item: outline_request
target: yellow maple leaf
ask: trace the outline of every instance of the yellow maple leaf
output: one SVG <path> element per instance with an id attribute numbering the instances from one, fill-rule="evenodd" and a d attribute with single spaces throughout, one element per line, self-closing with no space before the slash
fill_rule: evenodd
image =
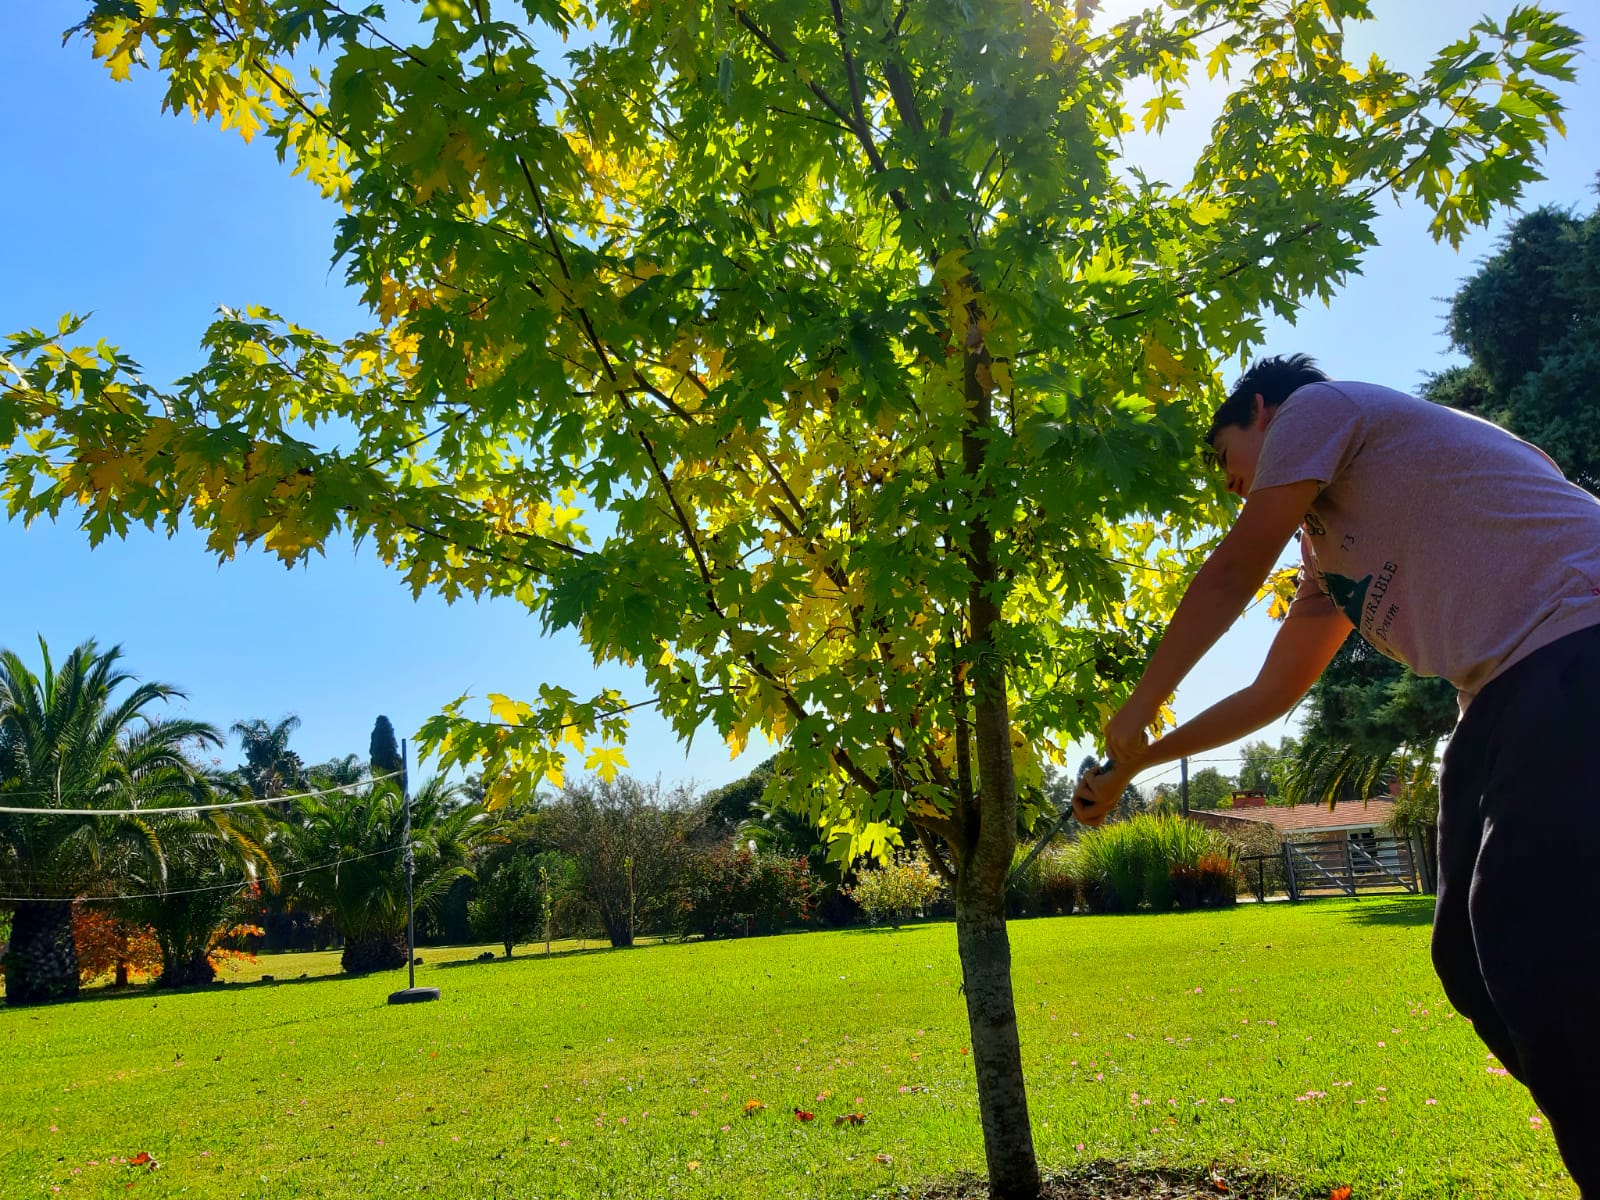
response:
<path id="1" fill-rule="evenodd" d="M 727 736 L 726 741 L 730 748 L 730 759 L 736 759 L 746 748 L 751 731 L 755 723 L 755 718 L 753 714 L 748 713 L 736 722 Z"/>
<path id="2" fill-rule="evenodd" d="M 604 746 L 595 748 L 587 754 L 584 768 L 597 771 L 602 780 L 609 782 L 618 774 L 619 770 L 628 766 L 622 746 Z"/>
<path id="3" fill-rule="evenodd" d="M 1281 568 L 1270 573 L 1255 596 L 1256 601 L 1269 599 L 1268 616 L 1274 620 L 1282 620 L 1286 618 L 1298 587 L 1299 567 L 1290 566 Z"/>
<path id="4" fill-rule="evenodd" d="M 498 720 L 508 725 L 520 726 L 530 711 L 527 705 L 502 694 L 490 693 L 486 698 L 492 715 Z"/>
<path id="5" fill-rule="evenodd" d="M 307 549 L 320 545 L 323 538 L 315 530 L 309 530 L 292 523 L 281 521 L 268 530 L 264 541 L 266 548 L 275 552 L 286 562 L 296 559 Z"/>

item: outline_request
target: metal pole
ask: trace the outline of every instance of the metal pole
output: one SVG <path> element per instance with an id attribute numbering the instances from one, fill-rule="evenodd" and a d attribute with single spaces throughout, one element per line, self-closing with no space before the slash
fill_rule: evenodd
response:
<path id="1" fill-rule="evenodd" d="M 400 772 L 404 819 L 404 861 L 407 895 L 407 947 L 409 987 L 391 994 L 388 999 L 389 1004 L 401 1004 L 436 1000 L 440 999 L 440 989 L 436 987 L 418 988 L 415 983 L 415 943 L 413 895 L 414 861 L 411 828 L 411 809 L 408 774 L 408 745 L 406 740 L 401 741 L 401 768 Z"/>
<path id="2" fill-rule="evenodd" d="M 1184 756 L 1180 761 L 1180 787 L 1182 810 L 1183 816 L 1188 817 L 1190 812 L 1189 791 L 1188 756 Z"/>
<path id="3" fill-rule="evenodd" d="M 406 873 L 407 905 L 408 987 L 415 989 L 415 962 L 413 888 L 414 862 L 411 831 L 411 813 L 407 770 L 408 766 L 408 739 L 402 739 L 401 785 L 404 813 L 404 861 Z"/>

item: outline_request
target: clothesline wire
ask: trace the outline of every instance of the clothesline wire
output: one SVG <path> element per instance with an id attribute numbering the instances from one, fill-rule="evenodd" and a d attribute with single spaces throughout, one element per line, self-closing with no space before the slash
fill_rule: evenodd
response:
<path id="1" fill-rule="evenodd" d="M 256 877 L 222 884 L 209 885 L 192 888 L 134 894 L 67 896 L 0 896 L 0 903 L 35 901 L 59 902 L 81 900 L 89 902 L 104 903 L 150 898 L 161 898 L 243 888 L 261 882 Z M 337 859 L 331 862 L 276 873 L 279 879 L 305 875 L 350 863 L 399 852 L 402 848 L 397 845 L 383 849 Z"/>
<path id="2" fill-rule="evenodd" d="M 209 804 L 115 809 L 103 808 L 72 808 L 0 806 L 0 815 L 49 816 L 139 816 L 185 814 L 279 804 L 297 800 L 347 792 L 400 776 L 404 772 L 394 771 L 364 780 L 296 794 Z M 19 794 L 0 791 L 0 796 Z"/>

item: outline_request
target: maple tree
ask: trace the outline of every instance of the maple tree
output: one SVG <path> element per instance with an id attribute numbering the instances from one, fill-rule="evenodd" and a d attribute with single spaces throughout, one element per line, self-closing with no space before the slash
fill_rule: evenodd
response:
<path id="1" fill-rule="evenodd" d="M 1328 296 L 1371 244 L 1376 201 L 1388 191 L 1418 196 L 1451 242 L 1519 192 L 1562 108 L 1550 81 L 1568 79 L 1575 35 L 1537 7 L 1479 23 L 1417 75 L 1345 56 L 1344 24 L 1372 16 L 1365 0 L 1197 0 L 1110 22 L 1091 0 L 755 0 L 725 4 L 592 0 L 429 0 L 398 19 L 325 0 L 100 0 L 82 28 L 117 79 L 144 62 L 165 73 L 168 106 L 271 141 L 284 161 L 340 207 L 334 248 L 375 323 L 337 342 L 264 309 L 224 310 L 204 333 L 202 362 L 168 389 L 153 386 L 117 347 L 81 341 L 81 320 L 15 335 L 4 346 L 0 484 L 13 515 L 54 516 L 74 504 L 91 539 L 191 521 L 220 556 L 259 543 L 295 563 L 338 536 L 362 536 L 419 591 L 512 597 L 604 659 L 638 665 L 648 695 L 580 695 L 546 683 L 525 700 L 493 695 L 487 721 L 456 700 L 424 728 L 421 749 L 445 764 L 481 763 L 495 804 L 561 778 L 569 752 L 607 779 L 622 768 L 628 711 L 653 702 L 684 737 L 710 723 L 738 750 L 756 730 L 782 745 L 771 794 L 817 823 L 841 859 L 888 854 L 907 820 L 953 890 L 991 1188 L 1005 1198 L 1037 1194 L 1003 917 L 1004 879 L 1040 773 L 1123 694 L 1226 505 L 1195 451 L 1217 392 L 1216 367 L 1260 341 L 1263 314 Z M 1187 180 L 1164 184 L 1129 165 L 1129 134 L 1162 132 L 1201 71 L 1232 88 Z"/>

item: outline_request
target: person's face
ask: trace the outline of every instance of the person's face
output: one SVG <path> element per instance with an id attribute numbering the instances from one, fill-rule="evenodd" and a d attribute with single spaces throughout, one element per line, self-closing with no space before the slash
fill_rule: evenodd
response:
<path id="1" fill-rule="evenodd" d="M 1251 421 L 1245 426 L 1225 426 L 1217 432 L 1212 444 L 1218 463 L 1226 478 L 1228 491 L 1242 497 L 1247 497 L 1253 486 L 1261 446 L 1276 409 L 1265 405 L 1260 395 L 1256 395 Z"/>

